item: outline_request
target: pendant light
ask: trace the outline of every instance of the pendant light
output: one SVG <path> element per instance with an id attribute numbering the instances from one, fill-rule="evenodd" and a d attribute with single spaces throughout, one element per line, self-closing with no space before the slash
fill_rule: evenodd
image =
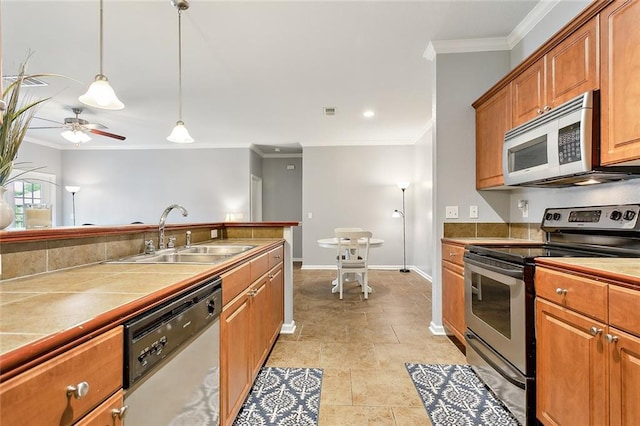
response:
<path id="1" fill-rule="evenodd" d="M 182 120 L 182 57 L 181 48 L 182 44 L 181 37 L 181 15 L 183 10 L 187 10 L 190 6 L 186 0 L 172 0 L 171 2 L 173 6 L 177 8 L 178 12 L 178 68 L 179 90 L 179 95 L 178 99 L 179 107 L 179 118 L 171 133 L 167 138 L 168 141 L 176 143 L 191 143 L 195 141 L 190 135 Z"/>
<path id="2" fill-rule="evenodd" d="M 79 97 L 79 101 L 86 105 L 98 108 L 112 110 L 119 110 L 124 108 L 124 104 L 118 99 L 113 89 L 110 85 L 107 78 L 103 73 L 103 0 L 100 0 L 100 69 L 99 74 L 96 75 L 94 81 L 89 87 L 86 93 Z"/>

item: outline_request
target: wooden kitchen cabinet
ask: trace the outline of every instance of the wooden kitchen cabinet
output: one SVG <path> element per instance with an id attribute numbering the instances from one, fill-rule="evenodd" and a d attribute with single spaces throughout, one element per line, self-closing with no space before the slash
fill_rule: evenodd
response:
<path id="1" fill-rule="evenodd" d="M 74 425 L 77 426 L 122 426 L 124 423 L 124 417 L 126 417 L 126 408 L 124 404 L 123 390 L 120 390 L 85 417 L 79 422 Z"/>
<path id="2" fill-rule="evenodd" d="M 587 91 L 597 90 L 600 86 L 599 61 L 599 39 L 598 28 L 599 22 L 596 16 L 571 34 L 537 61 L 513 79 L 512 85 L 513 119 L 513 127 L 523 123 L 542 114 L 551 109 Z"/>
<path id="3" fill-rule="evenodd" d="M 442 287 L 442 311 L 443 323 L 448 332 L 454 335 L 459 342 L 464 345 L 465 341 L 464 334 L 466 328 L 465 315 L 464 269 L 463 256 L 465 247 L 447 243 L 442 243 L 442 273 L 441 277 Z"/>
<path id="4" fill-rule="evenodd" d="M 563 425 L 592 424 L 617 426 L 638 424 L 640 417 L 640 406 L 637 402 L 637 397 L 640 393 L 640 319 L 637 315 L 637 308 L 640 304 L 640 291 L 611 283 L 606 283 L 596 276 L 583 276 L 537 266 L 536 273 L 537 388 L 537 417 L 544 425 Z M 548 292 L 553 285 L 560 291 Z M 540 292 L 538 283 L 547 288 Z M 605 304 L 605 312 L 601 311 L 603 300 Z M 607 292 L 602 294 L 602 286 L 606 287 Z M 584 314 L 575 311 L 580 309 Z"/>
<path id="5" fill-rule="evenodd" d="M 536 396 L 537 418 L 546 425 L 607 425 L 608 395 L 606 353 L 602 337 L 607 325 L 539 298 L 536 301 L 536 326 L 537 338 L 536 345 L 537 391 Z M 595 327 L 595 331 L 591 333 L 591 327 Z"/>
<path id="6" fill-rule="evenodd" d="M 602 73 L 601 87 L 601 165 L 609 165 L 633 161 L 640 165 L 640 121 L 637 116 L 640 109 L 640 80 L 637 73 L 640 68 L 640 0 L 617 0 L 600 12 Z"/>
<path id="7" fill-rule="evenodd" d="M 250 266 L 249 270 L 242 266 L 222 276 L 224 296 L 226 282 L 231 283 L 232 288 L 238 289 L 240 280 L 245 279 L 244 290 L 225 306 L 221 315 L 221 425 L 231 425 L 245 400 L 256 377 L 278 336 L 284 320 L 284 309 L 283 248 L 279 247 L 248 262 Z M 275 265 L 270 270 L 269 265 Z M 257 277 L 253 282 L 251 277 Z"/>
<path id="8" fill-rule="evenodd" d="M 70 425 L 77 422 L 92 411 L 116 392 L 122 389 L 123 371 L 123 336 L 122 327 L 118 327 L 73 348 L 62 354 L 38 365 L 0 384 L 0 425 Z M 76 397 L 70 386 L 77 388 L 80 398 Z"/>
<path id="9" fill-rule="evenodd" d="M 511 85 L 508 85 L 480 104 L 474 104 L 476 111 L 476 189 L 485 189 L 504 185 L 502 162 L 502 155 L 505 132 L 512 128 L 512 102 Z"/>

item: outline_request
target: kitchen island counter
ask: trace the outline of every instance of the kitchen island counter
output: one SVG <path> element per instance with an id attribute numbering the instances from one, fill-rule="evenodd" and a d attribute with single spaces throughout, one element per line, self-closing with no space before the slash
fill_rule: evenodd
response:
<path id="1" fill-rule="evenodd" d="M 105 262 L 4 281 L 0 281 L 0 369 L 4 380 L 8 372 L 12 376 L 34 364 L 48 358 L 130 319 L 142 311 L 160 303 L 172 295 L 188 288 L 206 278 L 224 273 L 256 256 L 282 244 L 283 238 L 265 239 L 241 239 L 215 240 L 219 244 L 250 244 L 256 247 L 217 264 L 135 263 L 113 263 Z"/>

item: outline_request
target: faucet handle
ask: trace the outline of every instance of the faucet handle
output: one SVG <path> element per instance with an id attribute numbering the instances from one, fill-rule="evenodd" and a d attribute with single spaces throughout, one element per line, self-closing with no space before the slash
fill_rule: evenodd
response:
<path id="1" fill-rule="evenodd" d="M 176 237 L 169 237 L 167 245 L 167 248 L 174 248 L 175 246 Z"/>
<path id="2" fill-rule="evenodd" d="M 150 240 L 145 240 L 145 254 L 151 254 L 155 253 L 155 248 L 153 240 L 152 239 Z"/>
<path id="3" fill-rule="evenodd" d="M 185 247 L 188 248 L 190 247 L 191 243 L 191 231 L 186 231 L 186 243 Z"/>

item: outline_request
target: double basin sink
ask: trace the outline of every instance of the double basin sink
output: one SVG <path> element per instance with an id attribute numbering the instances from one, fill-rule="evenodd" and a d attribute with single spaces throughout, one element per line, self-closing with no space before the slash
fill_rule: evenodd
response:
<path id="1" fill-rule="evenodd" d="M 111 263 L 184 263 L 207 264 L 213 264 L 221 262 L 231 257 L 256 247 L 253 245 L 228 245 L 217 244 L 213 245 L 196 245 L 188 247 L 167 249 L 159 250 L 152 254 L 141 254 L 127 257 L 109 262 Z"/>

